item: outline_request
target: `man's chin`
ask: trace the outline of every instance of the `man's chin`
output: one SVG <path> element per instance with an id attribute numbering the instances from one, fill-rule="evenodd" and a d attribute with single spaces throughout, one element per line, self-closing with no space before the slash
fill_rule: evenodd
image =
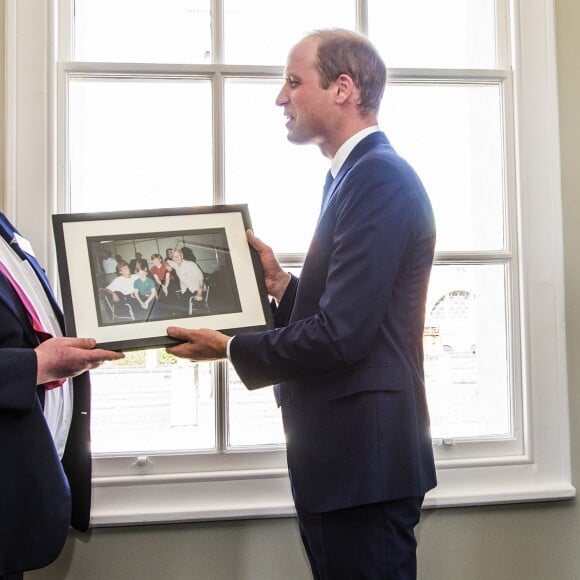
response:
<path id="1" fill-rule="evenodd" d="M 292 131 L 288 131 L 287 138 L 287 139 L 290 143 L 297 144 L 305 144 L 310 142 L 310 139 L 306 136 Z"/>

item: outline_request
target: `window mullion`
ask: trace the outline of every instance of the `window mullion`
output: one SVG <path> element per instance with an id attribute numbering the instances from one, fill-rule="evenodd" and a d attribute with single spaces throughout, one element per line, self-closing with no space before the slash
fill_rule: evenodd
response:
<path id="1" fill-rule="evenodd" d="M 507 78 L 511 78 L 511 71 L 507 69 L 460 69 L 416 68 L 393 68 L 388 69 L 388 81 L 390 84 L 400 82 L 448 83 L 457 84 L 490 83 L 501 83 Z"/>
<path id="2" fill-rule="evenodd" d="M 367 0 L 356 0 L 356 26 L 358 31 L 364 35 L 368 37 L 368 4 Z"/>
<path id="3" fill-rule="evenodd" d="M 510 4 L 509 0 L 496 0 L 495 4 L 496 22 L 496 59 L 497 65 L 501 68 L 511 68 L 510 33 L 509 29 L 510 15 Z"/>
<path id="4" fill-rule="evenodd" d="M 435 263 L 456 263 L 475 264 L 491 262 L 513 261 L 513 257 L 510 252 L 502 251 L 437 251 L 434 259 Z"/>
<path id="5" fill-rule="evenodd" d="M 224 30 L 223 7 L 223 0 L 211 0 L 211 23 L 212 45 L 212 62 L 215 64 L 219 64 L 223 62 L 224 46 Z"/>
<path id="6" fill-rule="evenodd" d="M 56 41 L 57 58 L 61 62 L 74 59 L 74 0 L 68 0 L 60 2 L 56 2 L 57 6 L 54 9 L 56 30 L 54 30 Z M 51 2 L 53 5 L 55 2 Z M 61 31 L 67 31 L 64 33 Z"/>
<path id="7" fill-rule="evenodd" d="M 216 422 L 215 420 L 216 436 L 216 449 L 221 452 L 226 451 L 229 441 L 229 408 L 228 385 L 229 381 L 228 376 L 227 362 L 215 362 L 214 367 L 215 403 Z"/>
<path id="8" fill-rule="evenodd" d="M 222 204 L 226 202 L 225 187 L 225 133 L 224 129 L 225 109 L 224 84 L 224 77 L 220 72 L 216 72 L 212 77 L 212 93 L 213 105 L 212 103 L 213 127 L 214 183 L 213 199 L 215 204 Z"/>

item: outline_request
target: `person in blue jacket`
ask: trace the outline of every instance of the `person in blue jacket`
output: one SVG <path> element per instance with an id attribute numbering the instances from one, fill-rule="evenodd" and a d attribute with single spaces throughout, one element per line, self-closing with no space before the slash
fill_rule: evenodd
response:
<path id="1" fill-rule="evenodd" d="M 426 295 L 435 248 L 435 223 L 430 201 L 416 172 L 400 157 L 378 126 L 377 116 L 386 80 L 386 67 L 373 45 L 359 34 L 343 30 L 322 30 L 305 37 L 289 53 L 283 86 L 275 103 L 284 110 L 289 141 L 297 144 L 314 143 L 331 162 L 318 223 L 299 279 L 283 271 L 271 248 L 248 231 L 248 242 L 259 252 L 269 294 L 274 298 L 276 330 L 241 333 L 232 338 L 209 329 L 168 328 L 168 335 L 184 342 L 167 350 L 176 355 L 197 360 L 229 357 L 242 381 L 250 389 L 276 384 L 286 437 L 288 467 L 302 539 L 316 579 L 416 579 L 416 528 L 425 493 L 437 484 L 424 382 L 423 341 Z"/>
<path id="2" fill-rule="evenodd" d="M 25 571 L 43 567 L 54 561 L 61 552 L 71 524 L 82 531 L 89 526 L 91 493 L 90 418 L 90 385 L 87 370 L 98 367 L 103 361 L 123 358 L 122 354 L 95 348 L 95 340 L 87 338 L 68 338 L 63 336 L 64 326 L 62 314 L 43 271 L 34 256 L 30 245 L 0 212 L 0 580 L 19 580 Z"/>

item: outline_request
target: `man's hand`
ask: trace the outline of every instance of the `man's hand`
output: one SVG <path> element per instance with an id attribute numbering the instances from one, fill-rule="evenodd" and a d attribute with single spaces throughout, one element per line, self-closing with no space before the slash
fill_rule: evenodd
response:
<path id="1" fill-rule="evenodd" d="M 266 287 L 268 294 L 274 298 L 279 302 L 282 298 L 291 279 L 290 274 L 286 272 L 282 269 L 271 248 L 254 235 L 251 230 L 247 230 L 246 233 L 248 241 L 253 248 L 258 252 L 264 272 Z"/>
<path id="2" fill-rule="evenodd" d="M 184 342 L 183 343 L 166 349 L 168 353 L 181 358 L 189 359 L 195 361 L 206 361 L 223 359 L 227 357 L 227 344 L 230 337 L 217 331 L 208 329 L 189 329 L 178 327 L 168 327 L 167 332 L 168 336 Z"/>
<path id="3" fill-rule="evenodd" d="M 42 342 L 35 350 L 37 358 L 37 384 L 39 385 L 62 379 L 76 376 L 87 370 L 97 368 L 105 361 L 123 359 L 125 354 L 101 349 L 95 349 L 95 340 L 91 338 L 78 338 L 56 337 Z"/>

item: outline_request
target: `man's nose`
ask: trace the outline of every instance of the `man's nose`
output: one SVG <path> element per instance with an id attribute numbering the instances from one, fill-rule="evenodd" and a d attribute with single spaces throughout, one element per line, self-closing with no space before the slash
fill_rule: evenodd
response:
<path id="1" fill-rule="evenodd" d="M 276 98 L 275 103 L 278 106 L 282 106 L 288 102 L 287 96 L 286 96 L 284 88 L 282 88 Z"/>

